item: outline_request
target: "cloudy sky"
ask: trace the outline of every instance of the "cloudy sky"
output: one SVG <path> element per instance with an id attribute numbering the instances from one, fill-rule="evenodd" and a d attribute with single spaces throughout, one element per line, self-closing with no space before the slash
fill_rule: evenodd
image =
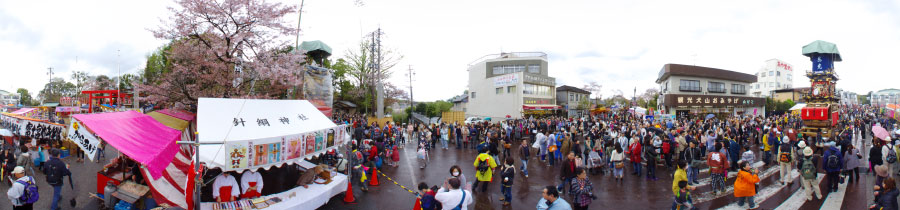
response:
<path id="1" fill-rule="evenodd" d="M 667 63 L 691 64 L 751 73 L 758 71 L 766 59 L 777 58 L 795 65 L 794 87 L 810 86 L 801 72 L 810 69 L 809 60 L 800 54 L 802 46 L 816 40 L 825 40 L 838 45 L 844 61 L 836 64 L 836 69 L 842 80 L 837 83 L 839 88 L 860 93 L 900 86 L 896 81 L 900 74 L 890 64 L 896 57 L 895 49 L 900 47 L 900 4 L 896 1 L 754 1 L 737 3 L 721 1 L 509 1 L 383 1 L 363 0 L 361 6 L 354 0 L 310 0 L 305 2 L 301 26 L 301 40 L 322 40 L 332 47 L 336 57 L 341 57 L 356 46 L 362 37 L 380 26 L 385 32 L 384 44 L 403 55 L 404 59 L 394 68 L 393 82 L 408 89 L 407 69 L 411 66 L 415 70 L 414 93 L 417 101 L 441 100 L 460 94 L 466 89 L 468 64 L 484 55 L 502 52 L 546 52 L 549 56 L 550 76 L 557 78 L 557 84 L 580 87 L 594 80 L 603 86 L 604 97 L 619 89 L 629 97 L 635 87 L 639 92 L 656 86 L 654 81 L 660 68 Z M 124 73 L 135 73 L 143 68 L 146 55 L 167 41 L 153 38 L 148 29 L 156 28 L 169 14 L 165 7 L 174 4 L 167 1 L 123 1 L 101 0 L 64 1 L 22 1 L 0 0 L 0 89 L 11 90 L 22 87 L 36 93 L 48 79 L 47 68 L 52 67 L 56 75 L 68 77 L 73 70 L 84 70 L 94 74 L 116 75 L 119 68 Z M 285 18 L 295 24 L 297 19 L 295 13 Z M 284 2 L 299 5 L 300 0 Z"/>

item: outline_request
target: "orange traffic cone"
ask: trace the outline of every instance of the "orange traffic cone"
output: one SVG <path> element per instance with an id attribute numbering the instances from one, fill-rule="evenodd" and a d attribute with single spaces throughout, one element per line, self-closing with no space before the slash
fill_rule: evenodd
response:
<path id="1" fill-rule="evenodd" d="M 348 185 L 347 190 L 345 194 L 345 196 L 343 200 L 345 204 L 350 203 L 355 203 L 355 198 L 353 195 L 353 193 L 352 182 L 348 182 Z"/>
<path id="2" fill-rule="evenodd" d="M 370 186 L 377 186 L 379 185 L 378 178 L 377 179 L 378 175 L 377 168 L 372 167 L 373 172 L 371 178 L 372 178 L 369 183 Z"/>
<path id="3" fill-rule="evenodd" d="M 415 202 L 413 210 L 419 210 L 423 209 L 421 207 L 421 201 L 419 197 L 418 196 Z"/>

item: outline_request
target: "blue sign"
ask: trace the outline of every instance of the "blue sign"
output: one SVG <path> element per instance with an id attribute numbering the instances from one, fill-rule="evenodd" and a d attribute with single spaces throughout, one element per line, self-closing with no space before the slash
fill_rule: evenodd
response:
<path id="1" fill-rule="evenodd" d="M 833 68 L 833 63 L 832 56 L 831 56 L 827 54 L 818 54 L 811 58 L 813 66 L 812 68 L 813 72 L 819 72 L 828 70 Z"/>

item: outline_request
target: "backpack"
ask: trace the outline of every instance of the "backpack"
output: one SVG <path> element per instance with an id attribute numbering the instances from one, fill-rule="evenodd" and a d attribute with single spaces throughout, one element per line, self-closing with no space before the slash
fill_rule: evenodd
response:
<path id="1" fill-rule="evenodd" d="M 20 198 L 19 196 L 19 201 L 25 204 L 31 204 L 36 202 L 39 198 L 38 186 L 34 183 L 33 177 L 29 177 L 29 181 L 15 181 L 25 186 L 25 188 L 23 193 Z"/>
<path id="2" fill-rule="evenodd" d="M 669 154 L 670 150 L 671 150 L 671 146 L 669 141 L 664 141 L 662 145 L 662 148 L 663 154 Z"/>
<path id="3" fill-rule="evenodd" d="M 48 161 L 46 165 L 50 166 L 44 169 L 47 169 L 47 174 L 46 179 L 47 183 L 53 186 L 56 186 L 64 184 L 63 183 L 62 177 L 59 173 L 59 171 L 56 165 L 57 164 L 53 164 Z"/>
<path id="4" fill-rule="evenodd" d="M 484 159 L 480 161 L 477 168 L 478 172 L 484 174 L 488 169 L 489 171 L 490 166 L 488 162 L 489 157 L 488 159 Z"/>
<path id="5" fill-rule="evenodd" d="M 812 160 L 812 158 L 805 158 L 803 161 L 802 166 L 802 170 L 801 172 L 804 179 L 811 180 L 815 179 L 817 175 L 815 165 Z"/>
<path id="6" fill-rule="evenodd" d="M 779 161 L 783 163 L 790 163 L 792 160 L 791 154 L 791 150 L 792 148 L 788 145 L 782 145 L 780 149 L 779 157 Z"/>
<path id="7" fill-rule="evenodd" d="M 887 156 L 887 160 L 886 161 L 891 164 L 896 162 L 897 160 L 897 156 L 895 150 L 892 148 L 890 148 Z"/>
<path id="8" fill-rule="evenodd" d="M 841 161 L 838 156 L 837 154 L 832 154 L 830 155 L 829 155 L 826 162 L 827 166 L 827 168 L 832 169 L 840 169 L 840 165 Z"/>

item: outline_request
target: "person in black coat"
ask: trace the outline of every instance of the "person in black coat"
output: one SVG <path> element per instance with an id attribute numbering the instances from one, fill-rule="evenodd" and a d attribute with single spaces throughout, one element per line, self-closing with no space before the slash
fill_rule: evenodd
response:
<path id="1" fill-rule="evenodd" d="M 870 164 L 869 166 L 869 170 L 866 172 L 873 172 L 873 168 L 876 166 L 881 165 L 883 164 L 882 155 L 881 142 L 879 141 L 870 149 L 869 153 L 869 157 L 868 159 Z"/>
<path id="2" fill-rule="evenodd" d="M 893 178 L 886 178 L 881 186 L 876 186 L 875 199 L 876 203 L 870 206 L 869 209 L 888 210 L 898 210 L 898 195 L 900 195 L 900 191 L 896 187 L 895 182 Z"/>

